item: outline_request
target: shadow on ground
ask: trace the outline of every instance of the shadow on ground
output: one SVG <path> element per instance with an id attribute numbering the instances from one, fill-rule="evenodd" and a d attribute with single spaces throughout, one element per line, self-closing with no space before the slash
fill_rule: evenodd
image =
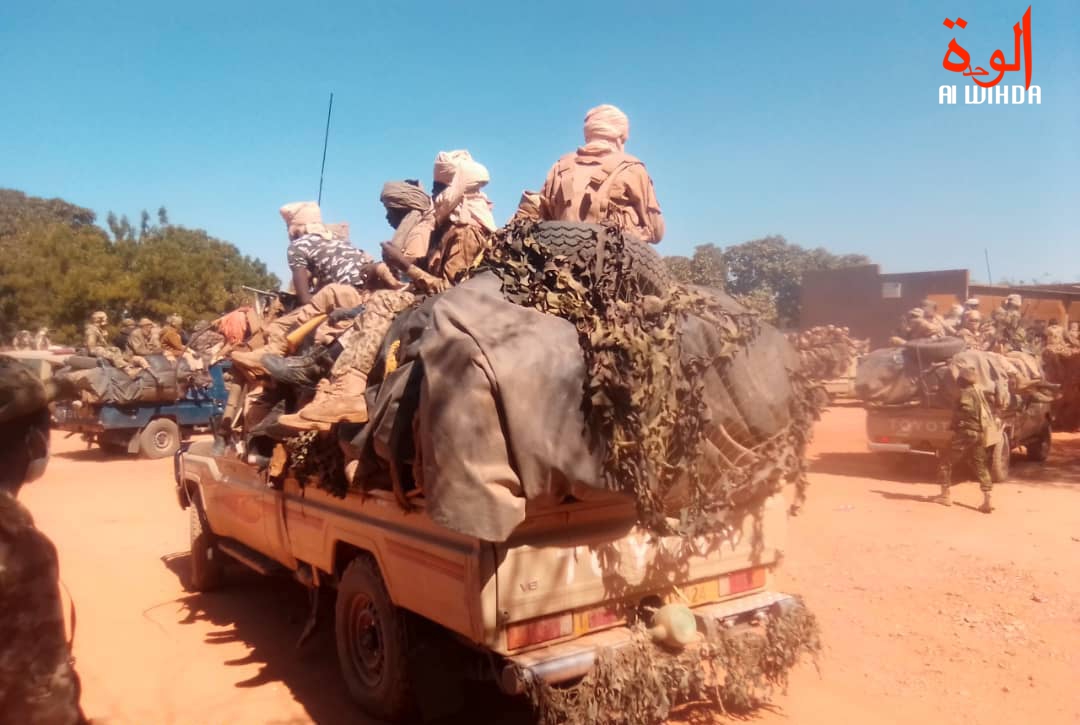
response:
<path id="1" fill-rule="evenodd" d="M 262 576 L 236 564 L 227 570 L 228 585 L 220 591 L 204 594 L 192 593 L 178 599 L 180 624 L 207 622 L 217 628 L 206 637 L 206 646 L 241 641 L 252 651 L 243 659 L 225 662 L 230 665 L 261 665 L 257 675 L 235 682 L 236 688 L 253 688 L 277 681 L 285 685 L 314 722 L 322 724 L 355 723 L 374 725 L 380 722 L 362 712 L 350 699 L 339 671 L 334 638 L 334 612 L 332 592 L 324 592 L 320 614 L 320 626 L 299 651 L 296 644 L 307 619 L 310 604 L 306 590 L 288 578 Z M 526 703 L 502 695 L 494 685 L 476 683 L 468 685 L 465 708 L 453 716 L 429 721 L 437 725 L 473 725 L 478 722 L 499 725 L 526 725 L 534 720 Z M 189 554 L 185 552 L 162 557 L 163 564 L 186 585 L 190 569 Z"/>
<path id="2" fill-rule="evenodd" d="M 937 459 L 929 455 L 861 452 L 822 453 L 809 466 L 813 473 L 910 484 L 933 484 L 937 482 Z M 1080 484 L 1080 439 L 1055 442 L 1049 459 L 1044 463 L 1029 462 L 1022 450 L 1014 451 L 1011 461 L 1009 482 L 1072 488 L 1072 484 Z M 954 483 L 973 480 L 969 472 L 958 468 L 954 473 Z M 907 495 L 896 494 L 894 498 L 903 498 Z M 923 498 L 913 495 L 912 500 Z"/>

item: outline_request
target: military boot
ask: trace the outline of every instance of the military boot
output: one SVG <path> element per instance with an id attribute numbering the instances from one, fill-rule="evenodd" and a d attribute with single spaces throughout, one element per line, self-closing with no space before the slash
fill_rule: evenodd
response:
<path id="1" fill-rule="evenodd" d="M 267 354 L 262 357 L 261 364 L 271 378 L 282 383 L 307 387 L 315 387 L 318 383 L 329 371 L 334 362 L 334 357 L 326 346 L 316 345 L 305 355 L 287 357 L 275 354 Z"/>
<path id="2" fill-rule="evenodd" d="M 949 484 L 942 484 L 940 494 L 933 499 L 933 501 L 945 506 L 951 506 L 951 493 Z"/>
<path id="3" fill-rule="evenodd" d="M 350 368 L 344 373 L 329 380 L 319 382 L 314 399 L 294 414 L 282 416 L 277 420 L 280 425 L 297 430 L 327 430 L 333 423 L 365 423 L 369 420 L 364 393 L 367 385 L 367 375 L 354 368 Z"/>
<path id="4" fill-rule="evenodd" d="M 992 512 L 993 508 L 991 502 L 991 491 L 984 491 L 983 493 L 984 497 L 983 502 L 979 509 L 980 512 L 988 514 Z"/>
<path id="5" fill-rule="evenodd" d="M 268 372 L 262 363 L 262 358 L 268 354 L 284 355 L 288 350 L 282 345 L 275 345 L 271 342 L 264 346 L 255 350 L 247 351 L 237 351 L 231 353 L 230 358 L 234 363 L 248 371 L 252 374 L 258 376 L 267 376 Z"/>

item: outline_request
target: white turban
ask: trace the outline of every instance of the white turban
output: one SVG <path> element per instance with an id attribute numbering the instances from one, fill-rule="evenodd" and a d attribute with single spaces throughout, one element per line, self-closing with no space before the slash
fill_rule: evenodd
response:
<path id="1" fill-rule="evenodd" d="M 305 225 L 311 223 L 322 223 L 321 211 L 317 203 L 313 201 L 303 201 L 290 203 L 283 206 L 279 210 L 281 215 L 287 226 L 296 226 Z"/>
<path id="2" fill-rule="evenodd" d="M 466 150 L 456 150 L 452 151 L 445 151 L 439 152 L 434 163 L 433 176 L 434 182 L 449 186 L 455 175 L 461 162 L 467 160 L 471 160 L 471 154 Z"/>
<path id="3" fill-rule="evenodd" d="M 490 181 L 490 175 L 486 167 L 473 159 L 468 150 L 455 150 L 447 152 L 440 152 L 436 158 L 434 165 L 433 178 L 438 183 L 449 186 L 457 177 L 466 193 L 478 191 Z"/>
<path id="4" fill-rule="evenodd" d="M 629 132 L 629 122 L 626 114 L 613 105 L 605 104 L 589 110 L 585 117 L 584 132 L 586 142 L 590 143 L 599 139 L 603 139 L 617 142 L 620 146 L 628 140 Z"/>
<path id="5" fill-rule="evenodd" d="M 305 234 L 315 234 L 330 240 L 331 233 L 322 222 L 321 211 L 317 203 L 312 201 L 290 203 L 281 207 L 279 211 L 288 228 L 289 236 L 293 238 Z"/>

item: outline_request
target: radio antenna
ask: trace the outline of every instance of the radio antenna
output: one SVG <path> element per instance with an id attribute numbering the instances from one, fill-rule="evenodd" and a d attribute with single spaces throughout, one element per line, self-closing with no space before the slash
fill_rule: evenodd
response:
<path id="1" fill-rule="evenodd" d="M 318 203 L 321 207 L 321 197 L 323 186 L 323 181 L 325 166 L 328 143 L 329 130 L 332 111 L 333 97 L 333 92 L 330 92 L 329 103 L 324 139 L 324 146 L 323 150 L 318 193 Z"/>

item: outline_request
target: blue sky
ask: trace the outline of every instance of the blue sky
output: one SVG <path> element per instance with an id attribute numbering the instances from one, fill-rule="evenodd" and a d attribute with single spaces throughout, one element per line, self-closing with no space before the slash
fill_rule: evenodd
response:
<path id="1" fill-rule="evenodd" d="M 323 197 L 324 219 L 351 222 L 354 242 L 370 251 L 389 234 L 377 196 L 384 180 L 416 176 L 430 181 L 432 159 L 440 149 L 467 148 L 491 169 L 496 219 L 509 217 L 523 188 L 538 188 L 551 162 L 580 143 L 585 110 L 605 101 L 621 106 L 632 120 L 628 150 L 647 162 L 668 224 L 662 254 L 688 254 L 698 243 L 732 244 L 775 232 L 798 244 L 867 254 L 889 271 L 961 267 L 985 279 L 983 249 L 989 249 L 995 277 L 1080 280 L 1080 2 L 1032 3 L 1033 82 L 1042 88 L 1041 106 L 939 106 L 938 86 L 971 84 L 940 65 L 953 36 L 985 67 L 994 48 L 1012 57 L 1012 26 L 1028 7 L 1021 1 L 933 3 L 586 3 L 202 2 L 99 2 L 0 3 L 0 185 L 79 204 L 130 215 L 165 204 L 173 222 L 203 228 L 263 260 L 282 277 L 286 236 L 276 209 L 285 202 L 316 197 L 327 94 L 336 93 Z M 941 21 L 961 15 L 968 28 L 948 30 Z M 1023 84 L 1021 71 L 1002 82 Z"/>

